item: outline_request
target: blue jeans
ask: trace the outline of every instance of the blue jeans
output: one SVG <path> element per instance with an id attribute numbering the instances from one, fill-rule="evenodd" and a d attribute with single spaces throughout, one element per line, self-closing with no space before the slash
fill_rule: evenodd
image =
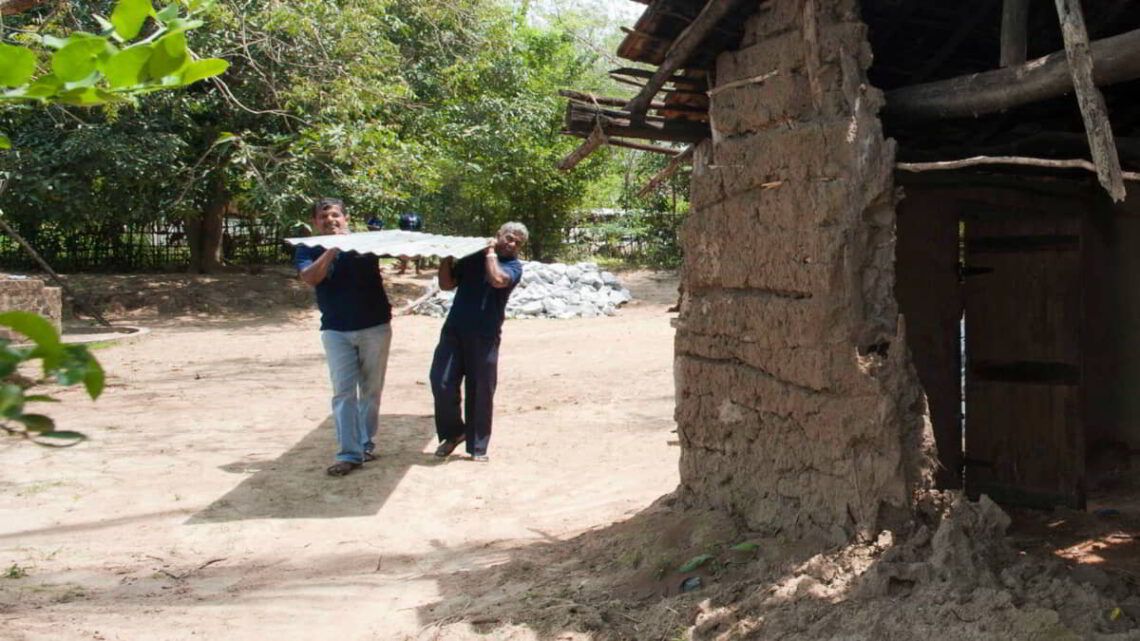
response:
<path id="1" fill-rule="evenodd" d="M 443 328 L 434 356 L 429 376 L 433 393 L 437 435 L 440 442 L 466 435 L 466 451 L 473 455 L 486 455 L 492 431 L 494 394 L 497 386 L 497 365 L 500 336 L 485 336 Z"/>
<path id="2" fill-rule="evenodd" d="M 390 324 L 382 324 L 373 327 L 352 331 L 321 330 L 321 339 L 327 358 L 333 391 L 332 408 L 339 447 L 335 460 L 363 463 L 364 452 L 372 452 L 378 425 L 379 409 L 386 371 L 392 334 Z"/>

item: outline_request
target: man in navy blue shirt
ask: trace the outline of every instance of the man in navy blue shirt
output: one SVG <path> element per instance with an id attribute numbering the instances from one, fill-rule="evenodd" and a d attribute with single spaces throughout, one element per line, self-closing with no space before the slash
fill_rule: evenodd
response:
<path id="1" fill-rule="evenodd" d="M 326 470 L 330 476 L 344 476 L 375 458 L 373 451 L 391 338 L 391 307 L 382 283 L 377 256 L 340 253 L 336 248 L 326 249 L 298 246 L 293 260 L 303 282 L 315 288 L 318 306 L 321 312 L 321 340 L 327 357 L 333 391 L 332 406 L 339 449 L 334 464 Z M 340 199 L 322 198 L 313 205 L 312 224 L 314 233 L 324 235 L 349 233 L 348 216 Z"/>
<path id="2" fill-rule="evenodd" d="M 511 292 L 521 279 L 523 268 L 516 255 L 528 238 L 528 231 L 522 223 L 510 222 L 504 224 L 485 250 L 456 262 L 449 257 L 442 260 L 439 271 L 439 285 L 442 290 L 457 290 L 434 355 L 430 376 L 435 407 L 435 423 L 440 444 L 434 455 L 446 458 L 460 443 L 467 441 L 466 449 L 475 461 L 488 462 L 487 452 L 492 430 L 493 399 L 497 383 L 497 358 L 506 305 Z M 461 383 L 465 397 L 461 416 Z"/>

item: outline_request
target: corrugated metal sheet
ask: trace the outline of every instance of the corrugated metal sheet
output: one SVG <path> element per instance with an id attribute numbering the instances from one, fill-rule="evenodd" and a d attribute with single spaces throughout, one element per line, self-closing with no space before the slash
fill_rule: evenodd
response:
<path id="1" fill-rule="evenodd" d="M 335 247 L 341 251 L 392 257 L 402 256 L 415 257 L 449 257 L 461 258 L 485 249 L 488 243 L 488 238 L 450 236 L 398 230 L 384 230 L 337 235 L 327 235 L 284 239 L 290 245 L 328 248 Z"/>

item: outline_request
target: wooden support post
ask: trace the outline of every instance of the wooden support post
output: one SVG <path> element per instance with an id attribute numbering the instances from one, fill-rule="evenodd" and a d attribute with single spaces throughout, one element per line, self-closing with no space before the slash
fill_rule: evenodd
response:
<path id="1" fill-rule="evenodd" d="M 682 31 L 669 48 L 662 63 L 640 92 L 626 105 L 626 109 L 634 119 L 645 113 L 653 98 L 669 78 L 684 64 L 695 49 L 703 42 L 705 38 L 718 24 L 741 0 L 709 0 L 698 16 Z"/>
<path id="2" fill-rule="evenodd" d="M 1126 195 L 1120 164 L 1104 99 L 1093 78 L 1093 61 L 1087 32 L 1081 7 L 1080 0 L 1055 0 L 1071 74 L 1085 126 L 1093 161 L 1097 169 L 1098 180 L 1115 201 L 1122 201 Z"/>
<path id="3" fill-rule="evenodd" d="M 1029 0 L 1004 0 L 1001 28 L 1000 66 L 1004 68 L 1024 63 L 1027 58 L 1027 33 Z"/>

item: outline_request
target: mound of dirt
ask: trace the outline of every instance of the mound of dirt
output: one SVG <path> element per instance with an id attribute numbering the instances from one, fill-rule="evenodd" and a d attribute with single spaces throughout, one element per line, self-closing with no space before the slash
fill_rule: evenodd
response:
<path id="1" fill-rule="evenodd" d="M 1140 639 L 1135 577 L 1084 566 L 1071 567 L 1055 555 L 1016 549 L 1005 534 L 1011 518 L 986 496 L 974 503 L 953 494 L 931 494 L 924 520 L 904 536 L 885 531 L 874 541 L 829 548 L 826 543 L 751 536 L 715 512 L 680 510 L 665 499 L 632 519 L 558 545 L 537 546 L 524 558 L 465 577 L 442 602 L 423 615 L 434 624 L 419 638 L 465 639 L 494 627 L 501 638 L 531 638 L 509 634 L 511 629 L 539 631 L 578 630 L 582 639 L 683 639 L 691 641 L 726 641 L 738 639 L 900 639 L 1021 640 Z"/>

